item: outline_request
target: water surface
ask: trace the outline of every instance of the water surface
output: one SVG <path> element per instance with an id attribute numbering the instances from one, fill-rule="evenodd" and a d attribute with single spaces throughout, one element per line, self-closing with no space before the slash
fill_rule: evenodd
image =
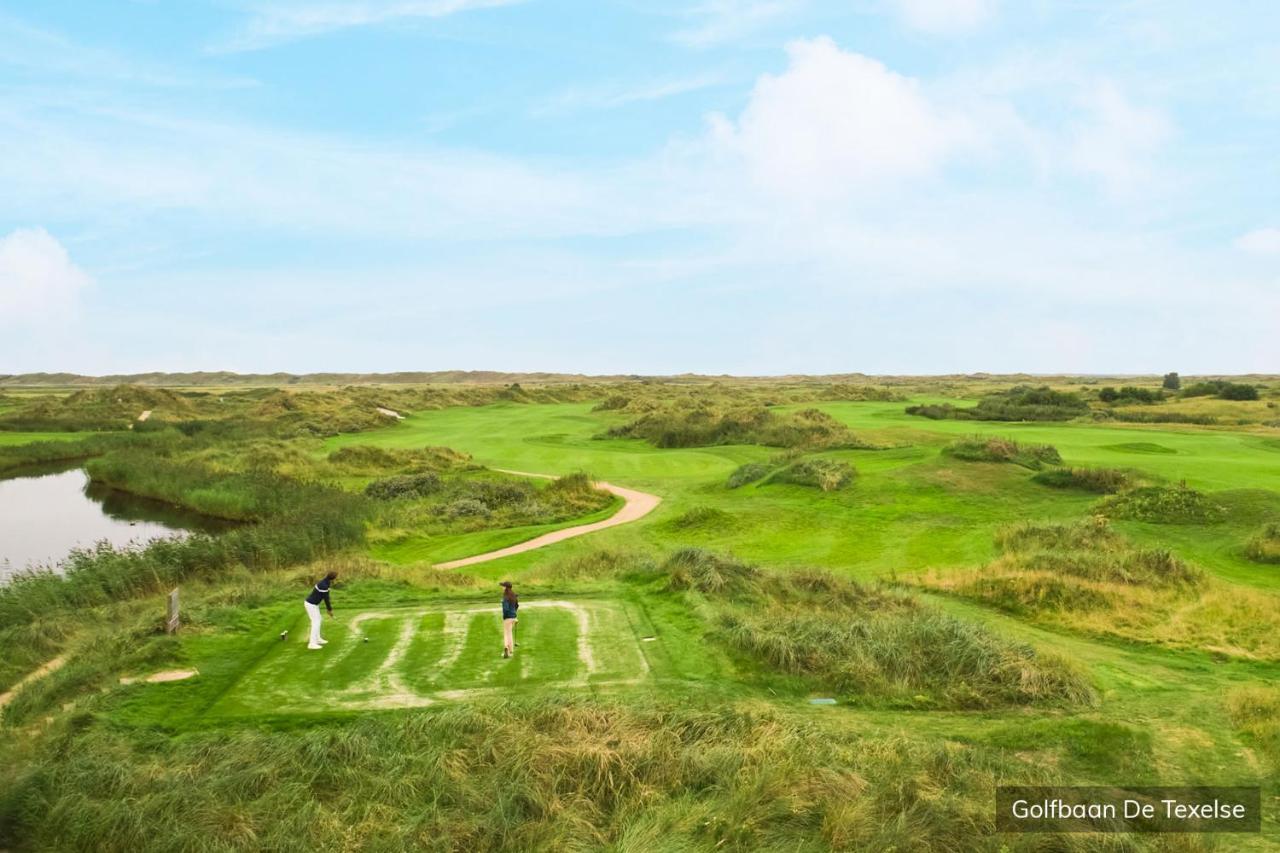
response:
<path id="1" fill-rule="evenodd" d="M 75 547 L 88 547 L 104 540 L 118 546 L 185 534 L 189 531 L 215 533 L 230 528 L 233 523 L 190 512 L 161 502 L 139 497 L 90 483 L 87 475 L 77 463 L 30 466 L 0 477 L 0 581 L 16 571 L 33 566 L 57 567 Z"/>

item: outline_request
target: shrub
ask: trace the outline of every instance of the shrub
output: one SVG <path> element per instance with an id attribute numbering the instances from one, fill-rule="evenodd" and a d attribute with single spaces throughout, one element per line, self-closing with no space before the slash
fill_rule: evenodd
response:
<path id="1" fill-rule="evenodd" d="M 966 461 L 1012 463 L 1037 470 L 1046 464 L 1060 464 L 1062 460 L 1056 448 L 1050 445 L 1023 445 L 1011 439 L 975 436 L 970 438 L 957 440 L 943 450 L 944 454 Z"/>
<path id="2" fill-rule="evenodd" d="M 956 419 L 968 419 L 968 412 L 962 418 L 958 413 L 963 410 L 959 410 L 950 404 L 923 404 L 905 408 L 906 414 L 924 417 L 933 420 Z"/>
<path id="3" fill-rule="evenodd" d="M 868 447 L 842 424 L 822 411 L 812 408 L 793 413 L 779 413 L 762 406 L 742 406 L 724 409 L 708 404 L 692 406 L 665 405 L 647 412 L 627 424 L 612 428 L 605 435 L 609 437 L 626 437 L 643 439 L 660 448 L 676 448 L 739 444 L 753 444 L 776 447 L 835 448 Z"/>
<path id="4" fill-rule="evenodd" d="M 1098 394 L 1098 400 L 1107 403 L 1131 403 L 1152 404 L 1162 402 L 1164 398 L 1160 390 L 1126 386 L 1118 390 L 1109 386 L 1101 389 Z"/>
<path id="5" fill-rule="evenodd" d="M 726 488 L 733 489 L 758 481 L 771 471 L 770 466 L 762 463 L 755 462 L 741 465 L 731 473 L 726 483 Z"/>
<path id="6" fill-rule="evenodd" d="M 1259 393 L 1257 387 L 1252 385 L 1233 383 L 1222 380 L 1210 380 L 1192 384 L 1180 392 L 1181 397 L 1212 396 L 1227 400 L 1250 401 L 1259 399 Z"/>
<path id="7" fill-rule="evenodd" d="M 381 479 L 369 483 L 365 489 L 365 495 L 378 500 L 413 499 L 420 498 L 440 491 L 443 485 L 439 476 L 433 472 L 424 474 L 406 475 Z"/>
<path id="8" fill-rule="evenodd" d="M 490 508 L 483 502 L 473 498 L 460 498 L 440 507 L 439 513 L 448 519 L 479 517 L 490 515 Z"/>
<path id="9" fill-rule="evenodd" d="M 1160 486 L 1147 486 L 1104 498 L 1098 505 L 1098 512 L 1111 517 L 1155 523 L 1209 523 L 1222 521 L 1227 513 L 1224 508 L 1214 503 L 1201 493 L 1182 485 L 1172 487 Z"/>
<path id="10" fill-rule="evenodd" d="M 1272 564 L 1280 564 L 1280 523 L 1272 523 L 1263 527 L 1255 536 L 1250 539 L 1245 548 L 1245 553 L 1248 558 L 1256 562 Z"/>
<path id="11" fill-rule="evenodd" d="M 732 527 L 735 521 L 734 516 L 727 512 L 718 508 L 703 506 L 696 506 L 670 521 L 670 526 L 678 530 L 721 529 Z"/>
<path id="12" fill-rule="evenodd" d="M 767 482 L 772 483 L 782 483 L 820 488 L 824 493 L 842 489 L 851 483 L 856 476 L 856 469 L 847 463 L 837 460 L 821 458 L 799 460 L 774 473 Z"/>
<path id="13" fill-rule="evenodd" d="M 1130 485 L 1131 480 L 1129 472 L 1117 469 L 1061 468 L 1039 472 L 1032 477 L 1033 481 L 1053 488 L 1076 489 L 1103 494 L 1113 494 L 1121 491 Z"/>
<path id="14" fill-rule="evenodd" d="M 1171 372 L 1164 375 L 1162 379 L 1162 388 L 1176 391 L 1180 389 L 1181 385 L 1180 375 L 1176 372 Z"/>

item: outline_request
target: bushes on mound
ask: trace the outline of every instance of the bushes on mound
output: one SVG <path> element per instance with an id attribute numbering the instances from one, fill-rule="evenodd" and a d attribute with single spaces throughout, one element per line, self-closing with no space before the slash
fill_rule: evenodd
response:
<path id="1" fill-rule="evenodd" d="M 441 478 L 436 473 L 425 473 L 423 474 L 396 476 L 373 481 L 366 486 L 365 495 L 378 500 L 411 499 L 421 498 L 440 491 L 443 486 Z"/>
<path id="2" fill-rule="evenodd" d="M 726 488 L 733 489 L 758 481 L 768 474 L 771 469 L 767 464 L 755 462 L 743 464 L 732 472 L 726 482 Z"/>
<path id="3" fill-rule="evenodd" d="M 838 460 L 822 458 L 800 459 L 769 476 L 768 483 L 781 483 L 820 488 L 824 493 L 841 489 L 852 483 L 857 473 L 852 465 Z"/>
<path id="4" fill-rule="evenodd" d="M 1130 473 L 1119 469 L 1057 468 L 1038 473 L 1031 477 L 1033 481 L 1053 488 L 1070 489 L 1077 489 L 1102 494 L 1113 494 L 1123 490 L 1131 485 Z"/>
<path id="5" fill-rule="evenodd" d="M 1089 408 L 1087 402 L 1074 393 L 1057 391 L 1047 387 L 1016 386 L 1010 389 L 985 396 L 972 408 L 958 408 L 950 404 L 934 404 L 908 407 L 905 413 L 935 419 L 1002 421 L 1065 421 L 1086 414 Z"/>
<path id="6" fill-rule="evenodd" d="M 721 509 L 705 506 L 696 506 L 670 521 L 668 525 L 679 530 L 712 530 L 723 529 L 733 526 L 735 520 L 733 515 Z"/>
<path id="7" fill-rule="evenodd" d="M 1224 584 L 1165 550 L 1141 548 L 1112 530 L 1104 517 L 1072 524 L 1024 523 L 1003 528 L 995 539 L 1001 555 L 981 568 L 965 571 L 933 571 L 920 578 L 924 585 L 984 602 L 1032 620 L 1087 633 L 1208 651 L 1250 659 L 1274 660 L 1280 657 L 1280 599 L 1276 595 Z"/>
<path id="8" fill-rule="evenodd" d="M 982 625 L 963 621 L 911 599 L 816 571 L 782 574 L 763 571 L 733 558 L 697 549 L 682 549 L 664 563 L 671 589 L 700 592 L 717 615 L 718 637 L 730 647 L 759 661 L 770 670 L 812 681 L 819 688 L 873 701 L 919 707 L 979 708 L 1039 702 L 1074 703 L 1091 702 L 1093 693 L 1086 680 L 1064 661 L 994 635 Z"/>
<path id="9" fill-rule="evenodd" d="M 1097 506 L 1097 511 L 1109 517 L 1154 523 L 1182 524 L 1219 522 L 1225 518 L 1226 510 L 1199 492 L 1182 484 L 1175 486 L 1146 486 L 1106 497 Z"/>
<path id="10" fill-rule="evenodd" d="M 727 409 L 705 404 L 691 407 L 670 405 L 656 407 L 626 424 L 612 428 L 605 434 L 609 437 L 641 438 L 660 448 L 679 448 L 737 444 L 752 444 L 775 447 L 796 447 L 825 449 L 867 447 L 844 425 L 820 410 L 811 408 L 792 413 L 779 413 L 763 406 L 741 406 Z"/>
<path id="11" fill-rule="evenodd" d="M 961 460 L 1004 463 L 1012 463 L 1037 470 L 1046 464 L 1060 464 L 1062 460 L 1056 448 L 1050 445 L 1023 445 L 1011 439 L 976 436 L 958 440 L 942 450 L 944 454 Z"/>
<path id="12" fill-rule="evenodd" d="M 1280 564 L 1280 523 L 1271 523 L 1262 528 L 1255 536 L 1250 539 L 1245 548 L 1245 553 L 1248 558 L 1256 562 L 1272 564 Z"/>

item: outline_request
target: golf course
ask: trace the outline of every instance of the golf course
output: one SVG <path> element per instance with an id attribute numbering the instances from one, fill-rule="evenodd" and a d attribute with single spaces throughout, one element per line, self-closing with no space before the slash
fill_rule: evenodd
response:
<path id="1" fill-rule="evenodd" d="M 1105 401 L 1107 380 L 1055 377 L 1034 388 L 1019 380 L 981 377 L 848 384 L 828 380 L 445 384 L 194 388 L 139 385 L 30 391 L 1 417 L 0 478 L 56 461 L 81 465 L 93 484 L 223 519 L 225 529 L 78 550 L 52 565 L 18 567 L 0 587 L 0 723 L 6 730 L 0 786 L 0 847 L 109 849 L 1118 850 L 1263 850 L 1280 848 L 1280 535 L 1280 383 L 1264 377 L 1249 404 L 1160 388 L 1160 377 L 1139 379 L 1158 399 L 1139 410 Z M 1005 785 L 1242 786 L 1262 789 L 1260 833 L 998 833 L 993 826 L 995 788 Z M 303 599 L 324 574 L 336 571 L 320 649 L 309 649 Z M 512 581 L 520 604 L 514 656 L 502 657 L 501 581 Z M 180 590 L 180 627 L 164 631 L 166 595 Z"/>

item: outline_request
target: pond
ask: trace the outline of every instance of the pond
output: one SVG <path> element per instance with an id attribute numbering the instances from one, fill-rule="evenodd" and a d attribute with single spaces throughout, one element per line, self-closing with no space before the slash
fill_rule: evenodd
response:
<path id="1" fill-rule="evenodd" d="M 32 566 L 56 566 L 76 547 L 89 547 L 102 540 L 118 546 L 185 534 L 190 531 L 217 533 L 233 527 L 235 523 L 184 510 L 162 502 L 139 497 L 91 483 L 81 466 L 73 464 L 30 466 L 0 477 L 0 584 L 11 574 Z"/>

